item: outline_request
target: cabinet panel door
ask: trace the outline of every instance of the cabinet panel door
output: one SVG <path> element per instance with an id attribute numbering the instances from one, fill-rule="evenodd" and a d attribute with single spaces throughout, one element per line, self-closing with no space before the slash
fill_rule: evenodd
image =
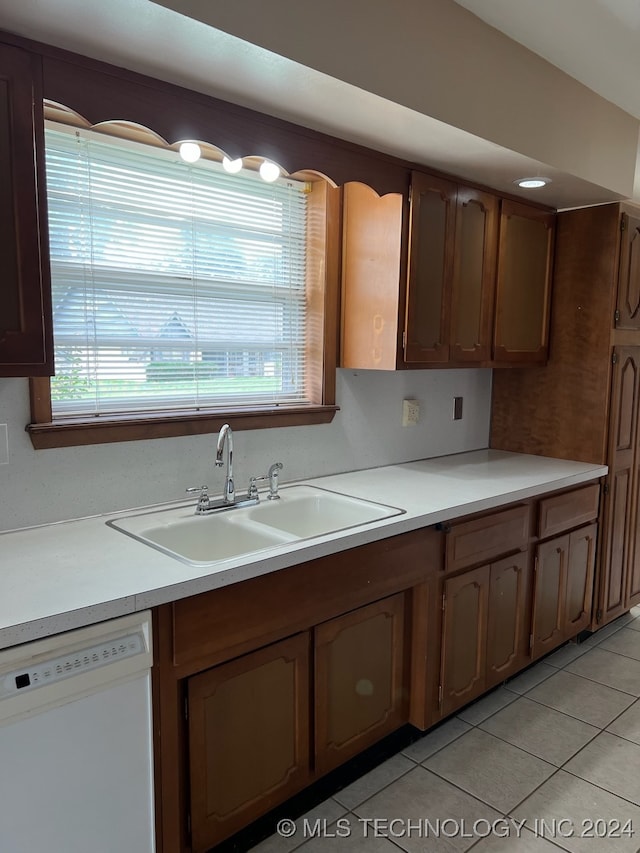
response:
<path id="1" fill-rule="evenodd" d="M 302 633 L 192 677 L 188 681 L 189 743 L 192 841 L 194 851 L 205 851 L 288 798 L 308 784 L 310 777 L 309 746 L 309 633 Z"/>
<path id="2" fill-rule="evenodd" d="M 622 221 L 621 244 L 618 289 L 616 328 L 640 330 L 640 217 L 633 217 L 623 212 Z"/>
<path id="3" fill-rule="evenodd" d="M 455 250 L 451 310 L 451 338 L 450 359 L 456 362 L 473 362 L 490 360 L 493 323 L 493 309 L 497 255 L 498 215 L 499 199 L 491 194 L 459 186 L 457 200 Z"/>
<path id="4" fill-rule="evenodd" d="M 536 657 L 552 650 L 562 642 L 564 637 L 564 621 L 567 565 L 569 546 L 569 536 L 565 535 L 537 545 L 534 573 L 534 583 L 532 625 L 533 643 L 531 656 Z"/>
<path id="5" fill-rule="evenodd" d="M 44 256 L 48 248 L 44 168 L 43 115 L 40 58 L 12 46 L 0 45 L 0 255 L 2 259 L 2 284 L 0 288 L 0 376 L 26 376 L 49 375 L 53 372 L 52 331 L 49 268 Z"/>
<path id="6" fill-rule="evenodd" d="M 405 638 L 405 597 L 402 593 L 359 609 L 322 624 L 315 629 L 315 679 L 316 711 L 315 726 L 316 770 L 321 774 L 337 766 L 408 721 L 408 671 Z"/>
<path id="7" fill-rule="evenodd" d="M 449 357 L 450 300 L 453 265 L 457 184 L 416 172 L 412 176 L 409 255 L 405 334 L 404 360 L 409 363 L 445 363 Z"/>
<path id="8" fill-rule="evenodd" d="M 351 182 L 343 186 L 342 306 L 342 331 L 341 366 L 349 368 L 395 370 L 397 361 L 398 347 L 400 272 L 402 243 L 403 195 L 389 194 L 381 197 L 371 188 L 361 183 Z"/>
<path id="9" fill-rule="evenodd" d="M 565 639 L 571 639 L 588 627 L 591 621 L 591 616 L 593 592 L 593 582 L 596 547 L 597 525 L 595 523 L 570 533 L 567 573 L 565 608 Z"/>
<path id="10" fill-rule="evenodd" d="M 494 331 L 494 358 L 496 362 L 531 363 L 544 363 L 547 357 L 548 345 L 548 323 L 553 237 L 554 215 L 519 203 L 503 200 L 501 210 L 496 298 L 496 315 Z"/>
<path id="11" fill-rule="evenodd" d="M 487 689 L 503 680 L 527 664 L 529 618 L 527 619 L 528 553 L 521 553 L 491 565 L 489 591 L 486 666 Z"/>
<path id="12" fill-rule="evenodd" d="M 629 573 L 632 569 L 635 549 L 633 540 L 638 534 L 633 528 L 633 508 L 634 468 L 636 453 L 640 380 L 640 347 L 616 348 L 614 365 L 610 421 L 609 468 L 608 482 L 610 490 L 605 499 L 604 518 L 604 547 L 602 548 L 599 568 L 597 621 L 601 626 L 624 612 Z"/>
<path id="13" fill-rule="evenodd" d="M 441 711 L 444 716 L 469 702 L 485 690 L 486 645 L 490 566 L 484 566 L 448 580 L 444 583 L 443 624 L 441 659 Z"/>

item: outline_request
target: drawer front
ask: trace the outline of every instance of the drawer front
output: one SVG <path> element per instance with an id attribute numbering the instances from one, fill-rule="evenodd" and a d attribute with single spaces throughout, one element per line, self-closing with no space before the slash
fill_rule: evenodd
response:
<path id="1" fill-rule="evenodd" d="M 522 504 L 490 515 L 451 525 L 446 540 L 446 571 L 453 571 L 484 563 L 490 562 L 494 559 L 527 548 L 530 528 L 530 506 Z"/>
<path id="2" fill-rule="evenodd" d="M 540 500 L 539 504 L 538 525 L 538 538 L 547 538 L 595 520 L 598 516 L 600 488 L 599 484 L 595 483 L 564 493 Z"/>

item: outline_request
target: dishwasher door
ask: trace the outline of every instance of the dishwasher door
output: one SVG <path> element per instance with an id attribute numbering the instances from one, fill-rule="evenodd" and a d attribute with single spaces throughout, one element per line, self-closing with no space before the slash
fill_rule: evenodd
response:
<path id="1" fill-rule="evenodd" d="M 150 853 L 155 850 L 150 669 L 152 661 L 150 616 L 147 611 L 0 652 L 0 850 L 5 853 Z"/>

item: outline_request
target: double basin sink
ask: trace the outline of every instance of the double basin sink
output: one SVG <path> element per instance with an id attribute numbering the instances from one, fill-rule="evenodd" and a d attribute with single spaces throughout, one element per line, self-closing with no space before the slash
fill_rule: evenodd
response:
<path id="1" fill-rule="evenodd" d="M 189 565 L 209 565 L 220 561 L 248 555 L 267 549 L 344 530 L 404 513 L 403 509 L 353 497 L 314 486 L 294 485 L 281 487 L 279 500 L 265 500 L 257 504 L 216 511 L 208 514 L 196 515 L 194 503 L 177 507 L 143 512 L 107 522 L 112 527 Z"/>

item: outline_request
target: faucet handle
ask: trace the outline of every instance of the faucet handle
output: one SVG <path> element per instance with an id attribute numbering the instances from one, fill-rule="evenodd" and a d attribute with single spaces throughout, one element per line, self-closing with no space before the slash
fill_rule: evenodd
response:
<path id="1" fill-rule="evenodd" d="M 185 489 L 186 493 L 190 493 L 199 492 L 199 495 L 196 509 L 196 513 L 200 513 L 205 511 L 210 508 L 210 499 L 208 493 L 208 485 L 203 485 L 198 487 L 189 487 Z"/>
<path id="2" fill-rule="evenodd" d="M 186 493 L 191 493 L 198 492 L 205 493 L 209 490 L 207 485 L 201 485 L 203 486 L 195 487 L 187 487 L 185 490 Z"/>

